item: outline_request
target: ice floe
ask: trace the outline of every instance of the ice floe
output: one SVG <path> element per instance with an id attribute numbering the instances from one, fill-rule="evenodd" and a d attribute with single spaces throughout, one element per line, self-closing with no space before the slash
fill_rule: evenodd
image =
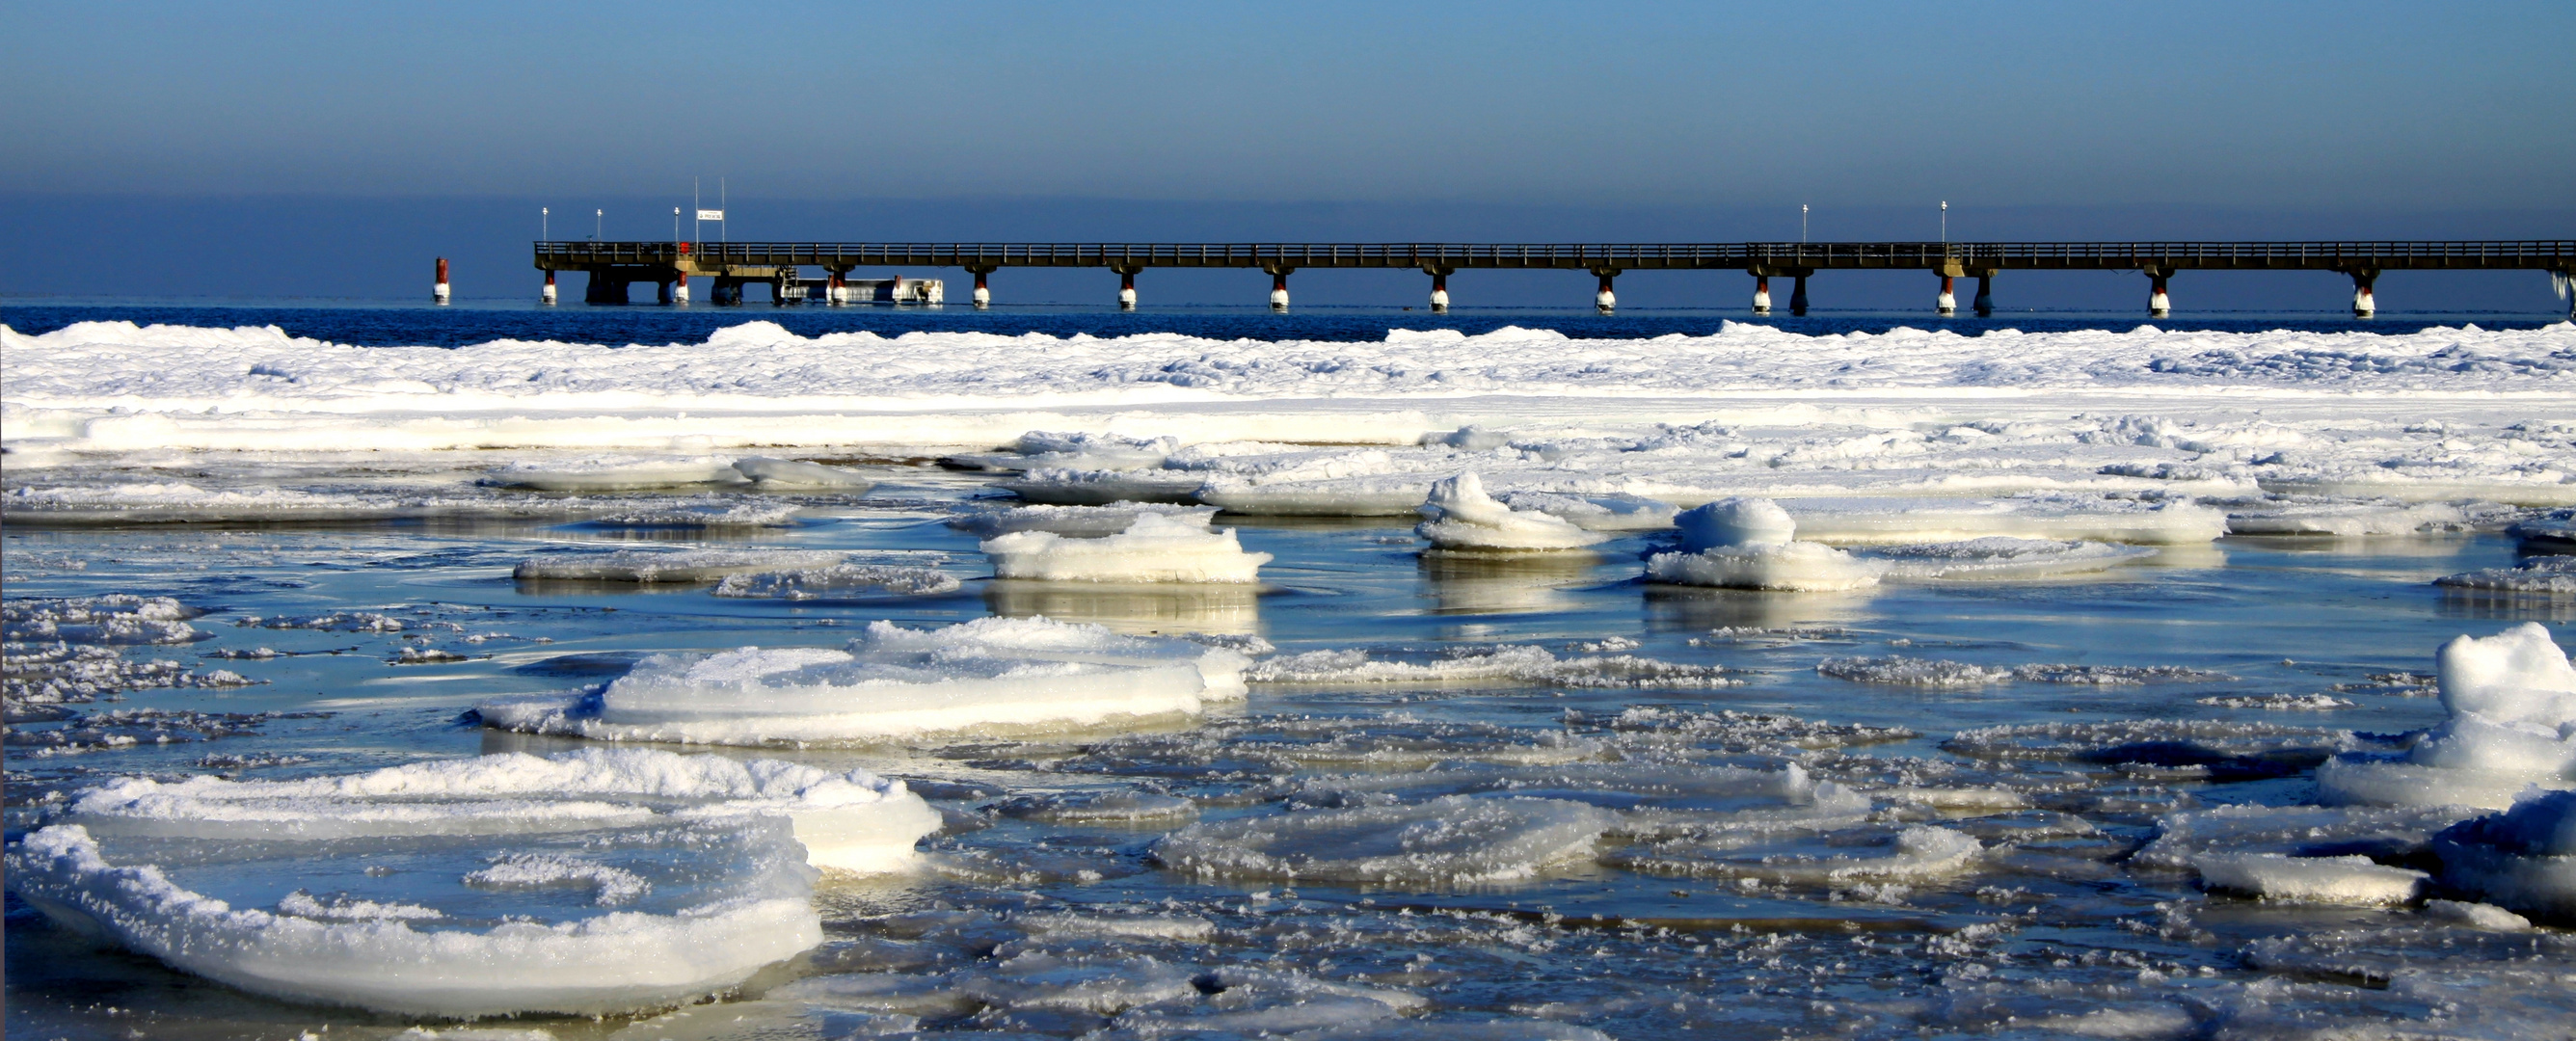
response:
<path id="1" fill-rule="evenodd" d="M 1668 687 L 1690 688 L 1721 687 L 1742 683 L 1721 666 L 1678 663 L 1621 654 L 1560 657 L 1540 647 L 1521 645 L 1449 648 L 1433 654 L 1400 654 L 1362 649 L 1333 649 L 1278 655 L 1255 664 L 1244 675 L 1252 682 L 1279 684 L 1375 686 L 1526 685 L 1595 688 Z"/>
<path id="2" fill-rule="evenodd" d="M 465 1017 L 539 1011 L 592 1014 L 676 1004 L 727 988 L 822 939 L 810 898 L 814 864 L 863 871 L 899 869 L 940 818 L 898 783 L 789 764 L 634 750 L 592 750 L 545 758 L 516 754 L 420 763 L 367 773 L 276 782 L 123 779 L 84 793 L 7 852 L 10 888 L 45 913 L 180 969 L 265 995 L 390 1011 Z"/>
<path id="3" fill-rule="evenodd" d="M 2431 845 L 2442 864 L 2441 880 L 2451 888 L 2476 894 L 2492 904 L 2561 921 L 2576 920 L 2576 790 L 2531 791 L 2504 812 L 2467 820 L 2436 835 Z"/>
<path id="4" fill-rule="evenodd" d="M 1478 475 L 1471 471 L 1435 482 L 1420 510 L 1425 518 L 1415 531 L 1440 548 L 1476 550 L 1549 550 L 1582 548 L 1610 538 L 1552 514 L 1534 509 L 1516 509 L 1487 496 Z"/>
<path id="5" fill-rule="evenodd" d="M 947 526 L 985 538 L 1023 531 L 1042 531 L 1070 537 L 1102 537 L 1124 532 L 1144 514 L 1159 514 L 1209 529 L 1218 509 L 1207 506 L 1190 506 L 1160 503 L 1114 502 L 1097 506 L 1033 505 L 968 512 L 948 519 Z"/>
<path id="6" fill-rule="evenodd" d="M 2346 904 L 2406 904 L 2421 897 L 2432 877 L 2424 871 L 2380 865 L 2363 855 L 2292 857 L 2277 853 L 2206 854 L 2191 861 L 2206 888 L 2275 900 Z"/>
<path id="7" fill-rule="evenodd" d="M 738 472 L 764 488 L 829 490 L 847 494 L 864 494 L 874 483 L 865 476 L 850 470 L 809 462 L 756 456 L 735 460 L 731 465 Z"/>
<path id="8" fill-rule="evenodd" d="M 2436 586 L 2465 591 L 2553 597 L 2576 597 L 2576 556 L 2542 556 L 2527 559 L 2510 568 L 2491 568 L 2445 576 L 2434 581 Z"/>
<path id="9" fill-rule="evenodd" d="M 1794 591 L 1831 591 L 1863 588 L 1877 584 L 1887 569 L 1886 563 L 1856 558 L 1851 553 L 1815 542 L 1793 541 L 1798 525 L 1782 507 L 1768 499 L 1729 498 L 1681 512 L 1674 522 L 1683 535 L 1682 552 L 1651 555 L 1647 563 L 1647 578 L 1674 584 Z"/>
<path id="10" fill-rule="evenodd" d="M 620 550 L 608 552 L 563 552 L 522 560 L 512 574 L 519 580 L 576 580 L 645 583 L 698 583 L 715 581 L 730 576 L 808 569 L 825 569 L 839 564 L 844 554 L 822 551 L 752 550 Z"/>
<path id="11" fill-rule="evenodd" d="M 962 586 L 961 580 L 933 568 L 867 564 L 837 563 L 822 567 L 726 574 L 713 590 L 713 595 L 725 598 L 803 600 L 850 598 L 872 594 L 929 595 L 953 592 Z"/>
<path id="12" fill-rule="evenodd" d="M 1256 582 L 1258 566 L 1272 560 L 1271 554 L 1243 550 L 1234 530 L 1210 531 L 1204 524 L 1161 513 L 1141 513 L 1120 533 L 1099 538 L 1070 538 L 1046 531 L 1026 530 L 1003 534 L 980 544 L 992 562 L 997 578 L 1048 581 L 1218 583 Z"/>
<path id="13" fill-rule="evenodd" d="M 1155 842 L 1152 856 L 1169 869 L 1209 877 L 1247 877 L 1414 886 L 1455 886 L 1530 878 L 1551 867 L 1591 858 L 1597 838 L 1615 822 L 1609 813 L 1581 803 L 1553 799 L 1468 797 L 1462 794 L 1413 805 L 1314 810 L 1191 825 Z"/>
<path id="14" fill-rule="evenodd" d="M 1071 729 L 1166 717 L 1188 717 L 1243 695 L 1244 655 L 1187 641 L 1120 636 L 1102 627 L 1029 619 L 987 618 L 937 629 L 915 630 L 877 621 L 844 648 L 746 648 L 720 654 L 655 654 L 593 694 L 516 696 L 487 702 L 477 709 L 488 727 L 605 739 L 740 744 L 883 741 L 936 733 L 991 733 Z"/>

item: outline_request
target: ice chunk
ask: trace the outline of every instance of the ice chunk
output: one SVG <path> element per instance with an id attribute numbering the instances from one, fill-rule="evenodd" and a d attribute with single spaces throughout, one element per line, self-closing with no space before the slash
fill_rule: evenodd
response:
<path id="1" fill-rule="evenodd" d="M 1520 550 L 1570 549 L 1593 545 L 1610 538 L 1546 513 L 1513 509 L 1485 494 L 1480 478 L 1472 470 L 1434 483 L 1421 510 L 1425 518 L 1415 531 L 1437 547 L 1453 549 Z"/>
<path id="2" fill-rule="evenodd" d="M 2401 808 L 2233 805 L 2167 814 L 2157 820 L 2154 837 L 2130 857 L 2132 865 L 2180 869 L 2210 855 L 2275 853 L 2304 858 L 2363 855 L 2387 859 L 2411 858 L 2424 853 L 2433 834 L 2460 820 L 2464 812 L 2444 807 L 2405 807 Z"/>
<path id="3" fill-rule="evenodd" d="M 2478 895 L 2501 907 L 2561 920 L 2576 919 L 2576 790 L 2532 792 L 2504 812 L 2463 821 L 2434 837 L 2433 848 L 2442 863 L 2441 880 L 2449 888 Z"/>
<path id="4" fill-rule="evenodd" d="M 1698 552 L 1720 547 L 1787 544 L 1795 537 L 1797 524 L 1790 514 L 1770 498 L 1724 498 L 1680 513 L 1673 521 L 1682 534 L 1682 547 L 1687 552 Z"/>
<path id="5" fill-rule="evenodd" d="M 2207 888 L 2284 901 L 2369 905 L 2410 903 L 2419 897 L 2431 877 L 2427 872 L 2379 865 L 2366 856 L 2292 857 L 2276 853 L 2208 854 L 2191 860 Z"/>
<path id="6" fill-rule="evenodd" d="M 1453 886 L 1528 878 L 1557 865 L 1591 859 L 1596 839 L 1614 823 L 1612 815 L 1591 805 L 1554 799 L 1478 798 L 1460 795 L 1408 806 L 1365 806 L 1195 824 L 1154 843 L 1153 858 L 1170 869 L 1206 877 L 1248 877 L 1415 886 Z"/>
<path id="7" fill-rule="evenodd" d="M 827 568 L 841 562 L 841 553 L 825 551 L 746 550 L 700 550 L 619 550 L 606 553 L 560 553 L 530 558 L 515 566 L 514 577 L 521 580 L 577 580 L 649 583 L 690 583 L 714 581 L 729 576 L 797 569 Z"/>
<path id="8" fill-rule="evenodd" d="M 2371 756 L 2343 756 L 2319 769 L 2320 800 L 2330 804 L 2433 805 L 2449 804 L 2492 809 L 2508 807 L 2527 784 L 2557 789 L 2576 784 L 2576 670 L 2540 623 L 2524 623 L 2490 638 L 2458 637 L 2445 644 L 2437 655 L 2440 695 L 2450 718 L 2415 737 L 2402 760 Z"/>
<path id="9" fill-rule="evenodd" d="M 2509 568 L 2491 568 L 2446 576 L 2435 580 L 2435 585 L 2451 589 L 2555 597 L 2576 597 L 2576 556 L 2546 556 L 2531 558 Z"/>
<path id="10" fill-rule="evenodd" d="M 1649 558 L 1645 574 L 1652 582 L 1730 588 L 1817 592 L 1859 589 L 1876 585 L 1889 567 L 1885 562 L 1858 558 L 1846 551 L 1818 543 L 1800 541 L 1719 546 L 1702 551 L 1657 554 Z"/>
<path id="11" fill-rule="evenodd" d="M 1819 674 L 1854 682 L 1948 688 L 1975 687 L 2012 679 L 2012 670 L 1985 667 L 1955 661 L 1887 656 L 1878 658 L 1836 657 L 1824 659 L 1815 668 Z"/>
<path id="12" fill-rule="evenodd" d="M 2530 931 L 2532 924 L 2528 918 L 2491 904 L 2435 899 L 2427 901 L 2421 912 L 2426 918 L 2484 930 L 2502 932 Z"/>
<path id="13" fill-rule="evenodd" d="M 821 940 L 807 857 L 876 871 L 910 859 L 913 841 L 939 827 L 938 815 L 896 783 L 775 761 L 745 762 L 640 750 L 590 751 L 548 758 L 508 754 L 285 782 L 123 780 L 86 794 L 7 852 L 9 887 L 47 915 L 180 969 L 264 995 L 388 1011 L 466 1017 L 541 1011 L 596 1015 L 680 1003 L 726 989 Z"/>
<path id="14" fill-rule="evenodd" d="M 1081 432 L 1028 431 L 1014 440 L 1006 453 L 969 453 L 945 457 L 940 462 L 954 468 L 1009 472 L 1030 471 L 1045 468 L 1073 468 L 1107 470 L 1159 468 L 1170 455 L 1180 449 L 1176 438 L 1133 438 L 1113 434 Z"/>
<path id="15" fill-rule="evenodd" d="M 1122 533 L 1098 539 L 1073 539 L 1042 531 L 1011 532 L 980 544 L 991 559 L 998 578 L 1053 581 L 1239 583 L 1256 582 L 1258 566 L 1271 560 L 1271 554 L 1243 551 L 1235 531 L 1210 532 L 1201 524 L 1160 514 L 1140 514 Z"/>
<path id="16" fill-rule="evenodd" d="M 581 522 L 584 526 L 614 528 L 669 528 L 682 529 L 769 528 L 794 526 L 801 509 L 797 505 L 753 499 L 672 500 L 642 509 L 615 509 L 594 515 Z"/>
<path id="17" fill-rule="evenodd" d="M 2261 507 L 2233 510 L 2227 517 L 2229 535 L 2317 536 L 2352 537 L 2417 533 L 2425 531 L 2458 530 L 2467 526 L 2468 516 L 2460 507 L 2444 503 L 2327 502 L 2319 503 L 2269 504 Z"/>
<path id="18" fill-rule="evenodd" d="M 1029 502 L 1041 504 L 1100 506 L 1124 502 L 1190 504 L 1206 478 L 1198 473 L 1157 470 L 1074 470 L 1052 466 L 1032 470 L 1017 479 L 1000 482 L 998 486 Z"/>
<path id="19" fill-rule="evenodd" d="M 1217 511 L 1214 507 L 1132 502 L 1115 502 L 1098 506 L 1034 505 L 967 513 L 948 519 L 947 526 L 986 538 L 1022 531 L 1043 531 L 1065 536 L 1094 537 L 1113 535 L 1127 530 L 1143 514 L 1158 514 L 1209 528 Z"/>
<path id="20" fill-rule="evenodd" d="M 936 630 L 913 630 L 878 621 L 845 648 L 749 648 L 718 654 L 667 654 L 648 657 L 596 695 L 515 697 L 488 702 L 478 709 L 487 726 L 606 739 L 731 744 L 883 741 L 933 733 L 986 733 L 1083 728 L 1151 718 L 1198 715 L 1209 703 L 1243 696 L 1244 655 L 1183 640 L 1122 637 L 1098 626 L 1062 624 L 1044 619 L 985 618 Z"/>
<path id="21" fill-rule="evenodd" d="M 954 577 L 930 568 L 840 563 L 824 567 L 725 575 L 713 591 L 714 596 L 732 598 L 802 600 L 846 598 L 876 593 L 903 595 L 929 595 L 956 591 L 963 584 Z"/>
<path id="22" fill-rule="evenodd" d="M 808 462 L 761 457 L 747 457 L 733 462 L 731 467 L 762 487 L 826 489 L 847 494 L 864 494 L 875 483 L 855 471 Z"/>
<path id="23" fill-rule="evenodd" d="M 2565 553 L 2576 550 L 2576 510 L 2558 510 L 2546 516 L 2524 520 L 2508 527 L 2505 533 L 2519 540 L 2521 549 L 2528 552 Z"/>
<path id="24" fill-rule="evenodd" d="M 1637 496 L 1613 494 L 1598 495 L 1522 490 L 1495 494 L 1496 500 L 1517 511 L 1535 511 L 1559 517 L 1587 531 L 1618 532 L 1659 530 L 1673 527 L 1678 510 L 1674 505 Z"/>

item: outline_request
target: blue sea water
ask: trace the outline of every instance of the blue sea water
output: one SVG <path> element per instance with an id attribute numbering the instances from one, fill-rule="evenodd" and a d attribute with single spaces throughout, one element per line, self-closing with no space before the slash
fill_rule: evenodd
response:
<path id="1" fill-rule="evenodd" d="M 65 793 L 114 775 L 296 777 L 503 750 L 560 751 L 572 742 L 486 731 L 467 712 L 478 700 L 603 682 L 646 653 L 840 644 L 870 620 L 932 626 L 995 614 L 1265 639 L 1279 654 L 1352 649 L 1414 662 L 1530 645 L 1566 659 L 1615 653 L 1728 670 L 1741 686 L 1600 687 L 1545 681 L 1267 686 L 1195 726 L 1141 734 L 754 752 L 908 778 L 950 818 L 919 878 L 824 889 L 825 948 L 753 981 L 741 1001 L 800 976 L 879 972 L 950 987 L 1036 947 L 1116 966 L 1180 966 L 1213 995 L 1232 971 L 1260 967 L 1422 995 L 1429 1025 L 1497 1020 L 1590 1027 L 1616 1037 L 2058 1035 L 2089 1025 L 2148 1037 L 2374 1026 L 2501 1035 L 2576 1013 L 2567 933 L 2549 929 L 2509 952 L 2439 936 L 2405 947 L 2406 910 L 2267 903 L 2200 892 L 2187 873 L 2126 864 L 2164 813 L 2239 803 L 2289 805 L 2311 796 L 2313 757 L 1989 758 L 1953 740 L 1962 730 L 2050 723 L 2243 724 L 2304 749 L 2337 732 L 2397 734 L 2443 717 L 2423 678 L 2441 641 L 2525 621 L 2576 621 L 2568 600 L 2461 596 L 2431 578 L 2514 561 L 2513 541 L 2494 533 L 2350 539 L 2230 538 L 2071 580 L 1901 585 L 1824 595 L 1646 586 L 1640 565 L 1670 534 L 1630 535 L 1587 552 L 1524 559 L 1426 554 L 1403 520 L 1289 521 L 1219 516 L 1249 549 L 1275 555 L 1255 590 L 1113 590 L 993 580 L 973 537 L 941 523 L 964 505 L 1000 498 L 989 476 L 882 458 L 844 461 L 880 482 L 864 496 L 810 495 L 795 526 L 731 534 L 497 519 L 427 523 L 10 527 L 0 548 L 9 601 L 122 593 L 179 598 L 211 638 L 124 653 L 240 672 L 248 687 L 131 690 L 60 720 L 13 722 L 6 749 L 11 834 Z M 1009 797 L 1091 791 L 1178 794 L 1209 820 L 1425 797 L 1464 774 L 1563 761 L 1669 771 L 1681 789 L 1694 771 L 1787 765 L 1870 788 L 2016 786 L 2040 794 L 2009 813 L 1887 815 L 1885 822 L 1945 820 L 2008 853 L 1969 873 L 1886 885 L 1760 884 L 1605 860 L 1478 886 L 1232 883 L 1171 872 L 1149 855 L 1168 824 L 1123 826 L 1003 812 Z M 1581 337 L 1703 333 L 1746 316 L 1713 312 L 1337 311 L 991 309 L 80 305 L 15 301 L 0 320 L 27 334 L 86 320 L 258 326 L 344 343 L 461 345 L 496 339 L 667 343 L 754 318 L 808 333 L 859 328 L 1376 340 L 1390 328 L 1550 327 Z M 7 924 L 7 1030 L 14 1037 L 379 1037 L 422 1021 L 251 997 L 88 942 L 11 899 Z M 965 581 L 955 593 L 798 602 L 718 599 L 706 587 L 514 580 L 510 568 L 536 552 L 650 543 L 835 550 L 869 561 L 939 568 Z M 1162 1036 L 1112 1005 L 987 998 L 919 1015 L 919 1032 L 1052 1037 Z M 1149 911 L 1213 922 L 1206 935 L 1045 940 L 1024 923 L 1062 910 Z M 2125 315 L 2004 315 L 1988 320 L 1831 313 L 1773 323 L 1813 333 L 1921 327 L 2129 328 Z M 2431 324 L 2544 324 L 2546 317 L 2251 315 L 2173 321 L 2174 327 L 2408 330 Z M 2392 988 L 2389 975 L 2248 956 L 2269 940 L 2333 935 L 2422 969 Z M 1964 663 L 2001 677 L 1946 688 L 1867 682 L 1829 660 L 1891 657 Z M 2050 682 L 2041 666 L 2175 667 L 2181 679 L 2115 684 Z M 510 1024 L 581 1038 L 659 1027 L 627 1018 L 534 1017 Z M 1525 794 L 1605 799 L 1537 772 L 1495 782 Z M 333 614 L 384 616 L 400 629 L 269 627 Z M 1777 845 L 1779 858 L 1833 854 L 1821 841 Z M 401 664 L 404 647 L 448 650 L 453 660 Z M 2322 696 L 2340 707 L 2293 709 L 2283 696 Z M 1862 742 L 1825 725 L 1889 728 Z"/>

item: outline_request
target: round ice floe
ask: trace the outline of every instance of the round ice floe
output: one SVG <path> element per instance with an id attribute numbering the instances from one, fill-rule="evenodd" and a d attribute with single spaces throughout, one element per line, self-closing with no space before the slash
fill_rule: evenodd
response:
<path id="1" fill-rule="evenodd" d="M 1795 538 L 1796 522 L 1786 510 L 1771 499 L 1738 497 L 1719 500 L 1679 513 L 1673 523 L 1681 532 L 1685 552 L 1697 552 L 1719 547 L 1785 544 Z"/>
<path id="2" fill-rule="evenodd" d="M 1539 550 L 1580 548 L 1605 541 L 1609 536 L 1587 531 L 1564 519 L 1536 511 L 1517 511 L 1486 495 L 1479 477 L 1472 471 L 1435 482 L 1421 510 L 1425 518 L 1415 531 L 1440 548 L 1482 550 Z"/>
<path id="3" fill-rule="evenodd" d="M 516 566 L 512 577 L 522 580 L 574 580 L 652 583 L 693 583 L 714 581 L 730 576 L 795 569 L 827 568 L 840 562 L 843 554 L 826 551 L 732 550 L 619 550 L 606 553 L 561 553 L 529 558 Z"/>
<path id="4" fill-rule="evenodd" d="M 1615 822 L 1611 814 L 1592 806 L 1563 800 L 1450 796 L 1415 805 L 1316 810 L 1193 825 L 1167 836 L 1152 847 L 1155 860 L 1172 869 L 1208 877 L 1244 877 L 1405 885 L 1460 885 L 1531 877 L 1550 867 L 1591 858 L 1596 839 Z"/>
<path id="5" fill-rule="evenodd" d="M 1775 834 L 1727 832 L 1665 841 L 1624 849 L 1610 860 L 1622 868 L 1661 874 L 1728 877 L 1794 884 L 1827 885 L 1860 883 L 1909 884 L 1933 881 L 1969 871 L 1982 861 L 1985 847 L 1974 837 L 1946 828 L 1916 825 L 1893 829 L 1878 827 L 1825 831 L 1792 830 Z"/>
<path id="6" fill-rule="evenodd" d="M 2494 809 L 2508 806 L 2527 784 L 2553 788 L 2576 786 L 2576 672 L 2544 626 L 2528 622 L 2488 638 L 2458 637 L 2443 646 L 2437 656 L 2441 700 L 2450 715 L 2443 723 L 2416 736 L 2401 760 L 2382 756 L 2345 756 L 2321 768 L 2317 777 L 2321 802 L 2393 805 L 2458 805 Z"/>
<path id="7" fill-rule="evenodd" d="M 1818 592 L 1857 589 L 1877 585 L 1888 566 L 1883 562 L 1858 558 L 1845 551 L 1812 542 L 1784 542 L 1718 546 L 1698 552 L 1656 554 L 1648 559 L 1647 578 L 1657 582 L 1725 588 Z"/>
<path id="8" fill-rule="evenodd" d="M 985 733 L 1082 728 L 1150 718 L 1197 715 L 1208 703 L 1241 697 L 1246 656 L 1182 640 L 1125 637 L 1095 625 L 1071 625 L 1040 619 L 987 618 L 940 629 L 914 630 L 877 622 L 844 648 L 749 648 L 717 654 L 667 654 L 648 657 L 596 695 L 504 698 L 477 708 L 487 726 L 604 739 L 736 744 L 872 741 L 936 733 Z"/>
<path id="9" fill-rule="evenodd" d="M 682 1002 L 737 985 L 760 967 L 793 955 L 820 940 L 809 862 L 874 871 L 902 865 L 940 818 L 898 783 L 774 761 L 748 762 L 638 750 L 596 750 L 547 758 L 513 754 L 415 764 L 362 774 L 278 782 L 122 780 L 86 793 L 7 852 L 9 887 L 51 917 L 192 973 L 266 995 L 392 1011 L 468 1017 L 542 1011 L 597 1015 Z"/>
<path id="10" fill-rule="evenodd" d="M 2441 880 L 2449 889 L 2476 894 L 2497 906 L 2562 920 L 2576 919 L 2576 790 L 2533 792 L 2502 813 L 2484 816 L 2460 823 L 2436 835 L 2432 845 L 2442 864 Z"/>
<path id="11" fill-rule="evenodd" d="M 1235 531 L 1210 532 L 1203 524 L 1161 514 L 1140 514 L 1123 532 L 1103 538 L 1074 539 L 1043 531 L 1021 531 L 1000 536 L 980 544 L 993 563 L 997 578 L 1049 581 L 1216 583 L 1249 583 L 1257 580 L 1257 568 L 1272 559 L 1271 554 L 1243 551 Z"/>

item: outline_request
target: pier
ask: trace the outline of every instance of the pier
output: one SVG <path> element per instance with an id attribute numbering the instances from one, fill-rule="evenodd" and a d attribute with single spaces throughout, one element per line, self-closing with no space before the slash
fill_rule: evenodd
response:
<path id="1" fill-rule="evenodd" d="M 2183 271 L 2333 271 L 2352 278 L 2354 315 L 2367 318 L 2377 310 L 2372 286 L 2381 272 L 2404 270 L 2536 270 L 2555 275 L 2562 292 L 2576 276 L 2576 239 L 2554 240 L 2175 242 L 1758 242 L 1702 244 L 1364 244 L 652 242 L 539 241 L 533 261 L 546 277 L 545 301 L 552 302 L 556 272 L 582 271 L 590 280 L 585 299 L 593 303 L 626 303 L 633 283 L 654 283 L 660 303 L 686 303 L 692 276 L 711 281 L 713 303 L 740 304 L 746 285 L 766 285 L 773 303 L 882 301 L 936 303 L 943 295 L 938 280 L 899 279 L 855 293 L 847 272 L 862 267 L 957 268 L 973 276 L 975 307 L 990 302 L 989 275 L 1007 268 L 1102 268 L 1119 276 L 1119 305 L 1136 305 L 1136 275 L 1153 268 L 1243 268 L 1271 274 L 1270 306 L 1287 309 L 1289 275 L 1305 268 L 1414 270 L 1431 278 L 1431 310 L 1449 307 L 1448 276 L 1463 270 L 1567 270 L 1596 276 L 1595 306 L 1605 314 L 1615 309 L 1614 279 L 1628 271 L 1741 271 L 1753 279 L 1751 305 L 1756 314 L 1770 313 L 1770 279 L 1792 279 L 1790 311 L 1804 315 L 1810 304 L 1808 280 L 1822 271 L 1915 269 L 1937 278 L 1936 311 L 1953 313 L 1955 279 L 1977 278 L 1973 307 L 1979 316 L 1992 313 L 1996 277 L 2015 270 L 2088 270 L 2145 274 L 2151 316 L 2170 313 L 2170 280 Z M 806 268 L 820 269 L 823 278 L 805 278 Z"/>

